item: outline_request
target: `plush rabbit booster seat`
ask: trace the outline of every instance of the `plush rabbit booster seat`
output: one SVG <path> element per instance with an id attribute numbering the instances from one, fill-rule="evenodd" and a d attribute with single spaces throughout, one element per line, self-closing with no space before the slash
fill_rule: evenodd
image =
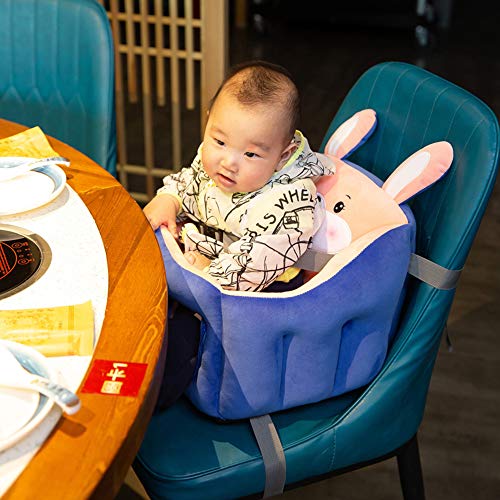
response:
<path id="1" fill-rule="evenodd" d="M 174 238 L 164 228 L 156 232 L 164 260 L 170 296 L 201 315 L 201 338 L 196 375 L 187 390 L 187 396 L 201 411 L 220 419 L 239 419 L 261 415 L 326 399 L 366 385 L 374 378 L 383 364 L 404 296 L 406 278 L 415 239 L 415 220 L 408 206 L 398 204 L 397 197 L 384 195 L 399 221 L 386 220 L 385 211 L 379 214 L 380 223 L 358 236 L 353 234 L 352 242 L 333 257 L 306 283 L 296 290 L 280 293 L 240 292 L 224 290 L 188 265 Z M 382 182 L 360 167 L 335 157 L 339 150 L 335 143 L 341 137 L 343 144 L 346 134 L 345 125 L 354 120 L 360 122 L 360 114 L 371 112 L 370 118 L 345 151 L 343 158 L 363 142 L 375 127 L 375 113 L 368 109 L 357 114 L 340 127 L 327 144 L 325 152 L 335 159 L 337 168 L 335 189 L 331 188 L 326 178 L 326 208 L 335 212 L 335 190 L 352 194 L 352 202 L 366 203 L 367 193 L 361 188 L 358 202 L 348 183 L 365 184 L 380 197 Z M 328 250 L 329 244 L 320 243 L 315 248 Z M 351 217 L 361 210 L 345 210 Z"/>

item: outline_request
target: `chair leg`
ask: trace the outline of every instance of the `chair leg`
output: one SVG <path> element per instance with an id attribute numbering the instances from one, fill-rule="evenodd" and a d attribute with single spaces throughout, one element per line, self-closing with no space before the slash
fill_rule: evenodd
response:
<path id="1" fill-rule="evenodd" d="M 417 434 L 413 438 L 402 447 L 397 455 L 397 459 L 401 486 L 404 500 L 425 500 L 425 496 L 423 479 L 417 438 Z"/>

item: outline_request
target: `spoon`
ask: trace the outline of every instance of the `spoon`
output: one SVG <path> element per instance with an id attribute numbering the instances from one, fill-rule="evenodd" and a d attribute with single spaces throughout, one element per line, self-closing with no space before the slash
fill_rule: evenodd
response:
<path id="1" fill-rule="evenodd" d="M 70 162 L 67 158 L 56 156 L 52 157 L 39 159 L 27 157 L 0 157 L 0 181 L 6 181 L 24 174 L 38 167 L 56 164 L 62 164 L 69 166 Z"/>
<path id="2" fill-rule="evenodd" d="M 0 343 L 0 387 L 36 391 L 48 397 L 61 407 L 64 412 L 69 415 L 76 413 L 80 409 L 81 403 L 77 395 L 72 392 L 68 389 L 48 379 L 32 373 L 23 368 L 9 349 Z"/>

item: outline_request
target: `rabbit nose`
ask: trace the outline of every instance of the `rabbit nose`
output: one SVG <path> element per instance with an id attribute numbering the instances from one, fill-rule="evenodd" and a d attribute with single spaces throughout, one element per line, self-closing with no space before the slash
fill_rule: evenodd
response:
<path id="1" fill-rule="evenodd" d="M 320 227 L 314 236 L 312 241 L 311 248 L 314 250 L 325 253 L 336 253 L 345 248 L 352 242 L 352 233 L 348 223 L 343 219 L 334 213 L 327 211 L 324 219 Z"/>

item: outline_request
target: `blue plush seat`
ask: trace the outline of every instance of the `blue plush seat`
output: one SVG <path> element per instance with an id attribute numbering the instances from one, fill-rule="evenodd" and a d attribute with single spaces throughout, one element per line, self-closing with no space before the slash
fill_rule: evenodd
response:
<path id="1" fill-rule="evenodd" d="M 5 0 L 0 3 L 0 117 L 29 126 L 39 125 L 45 133 L 64 141 L 87 155 L 110 172 L 116 175 L 116 142 L 114 110 L 114 62 L 112 37 L 108 19 L 103 7 L 94 0 Z"/>
<path id="2" fill-rule="evenodd" d="M 485 104 L 466 91 L 420 68 L 402 63 L 384 63 L 371 68 L 357 82 L 347 96 L 329 128 L 326 138 L 344 121 L 360 109 L 371 108 L 377 112 L 378 126 L 373 136 L 349 158 L 382 179 L 386 179 L 396 166 L 415 151 L 429 143 L 445 140 L 453 145 L 455 156 L 449 175 L 410 202 L 417 224 L 417 253 L 448 269 L 459 270 L 463 267 L 489 198 L 497 173 L 499 149 L 499 128 L 495 116 Z M 397 455 L 404 498 L 424 498 L 416 435 L 423 415 L 432 370 L 455 290 L 439 290 L 411 277 L 395 337 L 381 371 L 368 386 L 335 398 L 273 414 L 272 418 L 282 444 L 286 460 L 286 487 L 349 470 Z M 185 398 L 169 409 L 153 416 L 133 467 L 151 497 L 184 499 L 233 498 L 256 494 L 264 490 L 265 475 L 262 457 L 248 421 L 219 423 L 195 410 Z"/>

